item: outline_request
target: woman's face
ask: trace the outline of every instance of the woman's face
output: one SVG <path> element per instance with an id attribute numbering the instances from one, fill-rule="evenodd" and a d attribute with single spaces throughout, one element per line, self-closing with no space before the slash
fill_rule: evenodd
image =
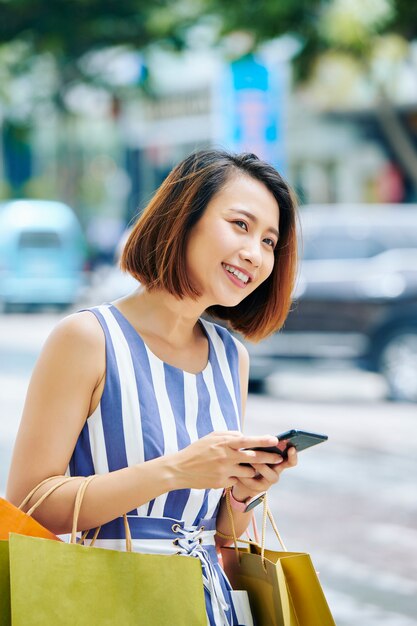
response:
<path id="1" fill-rule="evenodd" d="M 200 291 L 206 308 L 216 304 L 229 307 L 235 306 L 256 289 L 271 274 L 274 264 L 274 249 L 278 243 L 279 208 L 275 198 L 263 183 L 246 175 L 238 174 L 232 176 L 225 185 L 210 201 L 203 215 L 190 232 L 186 254 L 187 266 L 192 284 Z"/>

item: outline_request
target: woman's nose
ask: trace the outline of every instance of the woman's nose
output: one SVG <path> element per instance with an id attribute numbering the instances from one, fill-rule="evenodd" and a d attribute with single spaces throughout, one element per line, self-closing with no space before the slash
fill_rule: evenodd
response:
<path id="1" fill-rule="evenodd" d="M 262 263 L 262 256 L 260 246 L 255 243 L 249 246 L 247 245 L 244 250 L 241 251 L 241 258 L 246 261 L 249 261 L 254 267 L 259 268 Z"/>

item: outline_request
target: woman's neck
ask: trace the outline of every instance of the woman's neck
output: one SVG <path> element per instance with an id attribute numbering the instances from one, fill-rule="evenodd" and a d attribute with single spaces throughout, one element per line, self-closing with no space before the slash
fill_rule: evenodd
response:
<path id="1" fill-rule="evenodd" d="M 147 291 L 142 286 L 134 293 L 118 300 L 113 303 L 127 318 L 142 336 L 149 337 L 155 337 L 165 342 L 174 348 L 180 348 L 187 345 L 202 333 L 197 321 L 205 310 L 199 302 L 189 298 L 179 299 L 169 293 L 155 290 Z"/>

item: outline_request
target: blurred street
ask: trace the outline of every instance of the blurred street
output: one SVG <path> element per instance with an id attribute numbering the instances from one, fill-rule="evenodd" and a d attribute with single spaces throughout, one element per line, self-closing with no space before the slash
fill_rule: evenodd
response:
<path id="1" fill-rule="evenodd" d="M 287 368 L 269 379 L 266 394 L 249 396 L 245 431 L 254 434 L 268 432 L 276 434 L 292 427 L 327 433 L 329 442 L 300 454 L 298 468 L 286 474 L 271 493 L 270 499 L 274 515 L 289 550 L 309 551 L 318 571 L 338 626 L 417 626 L 417 445 L 417 405 L 385 402 L 385 386 L 378 376 L 330 366 L 319 369 L 311 367 Z M 44 340 L 60 316 L 54 313 L 0 316 L 0 493 L 4 494 L 12 447 L 31 370 Z M 271 532 L 268 545 L 275 546 Z"/>

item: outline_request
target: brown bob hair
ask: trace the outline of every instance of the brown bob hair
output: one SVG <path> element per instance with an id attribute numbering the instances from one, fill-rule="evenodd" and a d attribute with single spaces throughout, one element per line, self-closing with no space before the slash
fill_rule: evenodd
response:
<path id="1" fill-rule="evenodd" d="M 209 149 L 194 152 L 175 167 L 160 186 L 134 226 L 124 248 L 121 259 L 121 268 L 132 275 L 149 290 L 163 289 L 180 298 L 189 296 L 195 299 L 200 295 L 187 276 L 186 251 L 188 238 L 193 227 L 203 214 L 209 202 L 234 175 L 246 175 L 262 182 L 274 196 L 279 207 L 279 240 L 275 250 L 275 263 L 271 275 L 239 304 L 233 307 L 216 305 L 207 309 L 206 313 L 215 318 L 227 320 L 232 328 L 249 340 L 258 341 L 278 330 L 284 323 L 290 307 L 297 265 L 296 218 L 296 202 L 294 194 L 275 168 L 251 153 L 233 154 L 222 150 Z"/>

